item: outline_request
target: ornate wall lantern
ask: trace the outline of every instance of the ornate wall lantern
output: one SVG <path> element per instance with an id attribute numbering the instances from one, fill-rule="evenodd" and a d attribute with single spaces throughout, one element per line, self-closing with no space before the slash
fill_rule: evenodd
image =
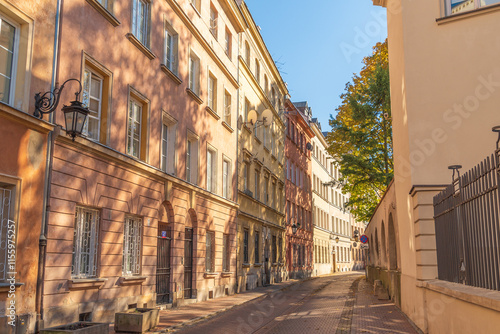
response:
<path id="1" fill-rule="evenodd" d="M 82 135 L 86 119 L 89 111 L 79 100 L 79 96 L 82 90 L 82 83 L 77 79 L 68 79 L 59 87 L 56 86 L 53 91 L 48 91 L 43 94 L 40 92 L 35 95 L 35 109 L 34 116 L 43 120 L 43 114 L 49 114 L 55 111 L 59 103 L 60 95 L 66 83 L 70 81 L 77 81 L 79 84 L 79 91 L 75 93 L 75 100 L 70 102 L 70 106 L 63 105 L 62 111 L 63 111 L 65 119 L 65 127 L 67 135 L 71 137 L 74 142 L 75 136 L 80 136 Z"/>

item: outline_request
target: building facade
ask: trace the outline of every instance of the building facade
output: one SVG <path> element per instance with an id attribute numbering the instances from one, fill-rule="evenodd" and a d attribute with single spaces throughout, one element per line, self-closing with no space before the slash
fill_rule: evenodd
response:
<path id="1" fill-rule="evenodd" d="M 44 208 L 43 196 L 47 169 L 47 153 L 50 148 L 50 134 L 54 129 L 53 124 L 33 116 L 35 93 L 48 91 L 51 87 L 54 55 L 54 16 L 57 9 L 53 1 L 41 1 L 34 3 L 27 1 L 10 2 L 2 0 L 0 4 L 1 58 L 2 65 L 0 71 L 0 131 L 2 138 L 0 149 L 0 326 L 2 333 L 15 333 L 16 329 L 27 332 L 33 332 L 40 306 L 39 272 L 38 268 L 40 239 Z"/>
<path id="2" fill-rule="evenodd" d="M 285 100 L 286 127 L 287 126 L 285 145 L 286 167 L 286 215 L 287 227 L 286 231 L 287 263 L 290 278 L 305 278 L 313 275 L 313 235 L 311 179 L 312 170 L 311 157 L 311 139 L 315 136 L 309 125 L 311 118 L 311 111 L 306 102 L 293 103 L 289 100 Z"/>
<path id="3" fill-rule="evenodd" d="M 461 1 L 427 0 L 422 1 L 374 0 L 374 4 L 385 6 L 387 10 L 392 123 L 394 146 L 394 180 L 393 187 L 395 202 L 389 200 L 378 208 L 385 211 L 373 217 L 367 231 L 374 236 L 370 245 L 370 262 L 374 251 L 389 253 L 371 266 L 385 275 L 395 267 L 401 270 L 400 282 L 396 282 L 396 288 L 400 289 L 401 308 L 424 333 L 493 333 L 500 325 L 498 302 L 500 292 L 436 279 L 438 275 L 437 245 L 435 219 L 433 198 L 451 182 L 452 174 L 447 166 L 462 165 L 462 172 L 471 169 L 494 151 L 497 135 L 490 130 L 500 124 L 498 84 L 500 80 L 500 66 L 498 62 L 499 47 L 496 31 L 500 24 L 499 1 L 472 1 Z M 397 248 L 392 250 L 388 248 L 391 234 L 395 235 Z M 391 216 L 394 227 L 393 233 L 388 233 Z M 491 249 L 487 245 L 480 244 L 482 249 Z M 479 230 L 480 218 L 474 229 Z"/>
<path id="4" fill-rule="evenodd" d="M 114 313 L 128 308 L 199 301 L 234 293 L 236 289 L 236 219 L 238 207 L 236 200 L 237 184 L 236 180 L 237 142 L 236 122 L 238 93 L 238 35 L 243 29 L 243 19 L 234 1 L 121 1 L 67 0 L 62 7 L 57 82 L 77 77 L 84 88 L 80 97 L 90 110 L 83 136 L 72 141 L 64 136 L 56 137 L 52 156 L 43 293 L 43 325 L 47 327 L 82 320 L 109 322 L 114 320 Z M 67 102 L 79 86 L 69 82 L 60 99 Z M 56 114 L 55 124 L 63 124 L 62 114 Z"/>
<path id="5" fill-rule="evenodd" d="M 257 27 L 245 3 L 241 3 L 240 8 L 245 21 L 245 26 L 239 42 L 239 76 L 241 87 L 238 102 L 239 108 L 238 145 L 238 202 L 239 206 L 238 225 L 238 291 L 250 290 L 256 287 L 281 281 L 287 278 L 285 263 L 285 225 L 284 202 L 285 181 L 284 174 L 284 136 L 285 126 L 280 111 L 283 105 L 283 100 L 288 91 L 271 56 L 267 50 Z"/>
<path id="6" fill-rule="evenodd" d="M 327 132 L 322 132 L 321 125 L 316 118 L 312 118 L 310 125 L 315 135 L 312 139 L 312 188 L 313 210 L 314 236 L 314 275 L 319 275 L 360 269 L 364 268 L 363 260 L 358 243 L 353 239 L 355 232 L 362 233 L 364 229 L 364 224 L 356 220 L 346 207 L 349 197 L 342 192 L 341 176 L 336 159 L 327 152 L 328 144 L 326 140 Z"/>

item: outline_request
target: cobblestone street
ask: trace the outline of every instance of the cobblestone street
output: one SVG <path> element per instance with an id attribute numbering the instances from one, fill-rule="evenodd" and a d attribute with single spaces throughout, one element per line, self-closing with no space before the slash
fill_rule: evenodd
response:
<path id="1" fill-rule="evenodd" d="M 208 333 L 212 334 L 243 334 L 256 333 L 260 334 L 325 333 L 417 333 L 399 310 L 389 301 L 379 301 L 373 295 L 372 288 L 360 272 L 333 275 L 310 279 L 261 296 L 205 320 L 200 320 L 193 324 L 185 321 L 185 326 L 177 329 L 171 328 L 170 330 L 182 334 Z M 168 318 L 168 311 L 163 311 L 162 317 Z M 217 300 L 212 301 L 212 307 L 216 307 Z"/>

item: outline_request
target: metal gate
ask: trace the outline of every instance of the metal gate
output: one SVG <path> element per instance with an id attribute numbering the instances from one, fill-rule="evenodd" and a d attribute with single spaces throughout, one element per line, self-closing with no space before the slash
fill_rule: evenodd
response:
<path id="1" fill-rule="evenodd" d="M 170 255 L 171 247 L 171 238 L 170 231 L 167 224 L 159 223 L 157 242 L 157 258 L 156 281 L 157 304 L 166 304 L 171 302 L 171 291 L 170 287 L 171 267 L 171 253 Z"/>
<path id="2" fill-rule="evenodd" d="M 185 228 L 184 252 L 184 298 L 187 299 L 192 298 L 193 292 L 192 288 L 193 262 L 193 228 Z"/>

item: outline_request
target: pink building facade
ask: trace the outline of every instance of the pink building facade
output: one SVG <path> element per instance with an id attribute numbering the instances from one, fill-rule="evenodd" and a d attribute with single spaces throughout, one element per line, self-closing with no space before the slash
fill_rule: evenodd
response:
<path id="1" fill-rule="evenodd" d="M 304 114 L 305 110 L 300 103 L 295 104 L 286 99 L 285 105 L 287 126 L 285 143 L 286 171 L 286 219 L 287 223 L 286 238 L 288 272 L 290 278 L 302 278 L 311 276 L 313 269 L 313 237 L 311 176 L 312 172 L 311 155 L 311 147 L 310 140 L 315 136 L 309 125 L 310 115 Z M 298 226 L 294 234 L 293 225 Z"/>
<path id="2" fill-rule="evenodd" d="M 241 29 L 241 18 L 234 1 L 108 1 L 106 8 L 97 0 L 67 0 L 62 7 L 57 81 L 62 82 L 70 78 L 78 78 L 84 87 L 80 98 L 89 108 L 90 112 L 84 135 L 73 141 L 64 136 L 56 137 L 51 163 L 49 207 L 43 288 L 43 326 L 48 327 L 80 320 L 112 322 L 115 313 L 129 308 L 169 304 L 173 305 L 219 297 L 234 292 L 236 283 L 236 181 L 235 172 L 236 158 L 237 68 L 237 36 Z M 79 88 L 77 83 L 68 83 L 61 98 L 68 102 Z M 55 124 L 65 124 L 61 113 L 57 113 Z"/>

